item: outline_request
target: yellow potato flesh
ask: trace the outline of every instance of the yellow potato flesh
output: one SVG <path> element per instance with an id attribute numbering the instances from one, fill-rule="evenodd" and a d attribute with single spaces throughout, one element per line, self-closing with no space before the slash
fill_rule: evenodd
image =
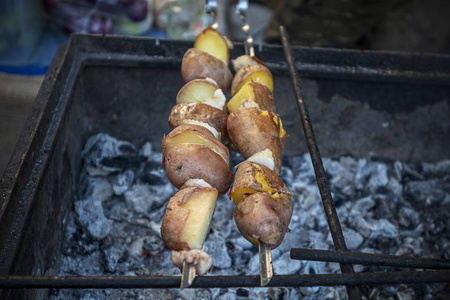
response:
<path id="1" fill-rule="evenodd" d="M 275 115 L 272 119 L 273 120 L 275 124 L 279 124 L 280 131 L 279 132 L 279 137 L 282 138 L 286 133 L 283 127 L 283 125 L 281 121 L 281 117 L 280 119 L 279 116 Z M 270 113 L 267 111 L 261 111 L 260 115 L 266 116 Z"/>
<path id="2" fill-rule="evenodd" d="M 210 224 L 214 211 L 218 194 L 217 191 L 212 190 L 210 191 L 205 191 L 193 193 L 185 204 L 183 204 L 183 208 L 190 211 L 183 228 L 183 233 L 184 241 L 189 245 L 190 249 L 202 249 L 206 236 L 210 228 Z"/>
<path id="3" fill-rule="evenodd" d="M 203 103 L 205 100 L 213 97 L 217 87 L 212 84 L 205 82 L 194 82 L 187 87 L 178 97 L 177 102 L 180 103 Z"/>
<path id="4" fill-rule="evenodd" d="M 260 171 L 256 170 L 255 173 L 255 180 L 263 186 L 259 189 L 261 190 L 255 190 L 249 187 L 243 187 L 236 190 L 231 196 L 235 204 L 236 205 L 237 205 L 242 201 L 244 196 L 249 194 L 253 194 L 259 192 L 267 192 L 272 196 L 270 197 L 276 198 L 280 197 L 279 193 L 275 191 L 272 187 L 269 186 L 268 182 Z"/>
<path id="5" fill-rule="evenodd" d="M 233 97 L 246 83 L 251 82 L 255 82 L 260 83 L 266 86 L 269 90 L 273 92 L 273 80 L 271 76 L 266 73 L 258 71 L 252 73 L 247 77 L 243 80 L 239 84 L 235 90 Z"/>
<path id="6" fill-rule="evenodd" d="M 283 126 L 281 120 L 278 116 L 275 116 L 273 119 L 273 121 L 277 124 L 279 124 L 280 131 L 279 132 L 279 137 L 282 138 L 286 133 L 284 129 L 283 130 Z"/>
<path id="7" fill-rule="evenodd" d="M 194 44 L 194 48 L 205 52 L 228 63 L 228 46 L 225 40 L 220 33 L 214 30 L 206 30 L 198 35 Z"/>
<path id="8" fill-rule="evenodd" d="M 196 144 L 205 146 L 211 149 L 219 155 L 226 161 L 228 161 L 226 154 L 221 151 L 216 145 L 204 138 L 200 135 L 189 131 L 185 131 L 185 132 L 179 134 L 174 137 L 170 138 L 166 138 L 166 151 L 168 152 L 172 146 L 176 145 L 177 144 Z"/>
<path id="9" fill-rule="evenodd" d="M 239 89 L 237 93 L 231 98 L 227 105 L 228 111 L 230 115 L 234 110 L 235 110 L 241 106 L 245 101 L 254 101 L 254 94 L 252 86 L 249 84 L 252 82 L 247 82 L 243 87 Z"/>

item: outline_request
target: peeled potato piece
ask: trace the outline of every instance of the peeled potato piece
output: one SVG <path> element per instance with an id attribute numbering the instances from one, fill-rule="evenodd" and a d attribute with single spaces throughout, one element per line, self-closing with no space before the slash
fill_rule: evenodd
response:
<path id="1" fill-rule="evenodd" d="M 288 229 L 293 210 L 291 201 L 289 196 L 285 194 L 280 194 L 276 197 L 271 196 L 268 192 L 258 192 L 248 196 L 235 207 L 234 214 L 234 220 L 242 236 L 250 242 L 257 245 L 259 240 L 272 249 L 276 248 L 281 244 Z"/>
<path id="2" fill-rule="evenodd" d="M 227 145 L 230 143 L 227 132 L 227 121 L 228 115 L 223 111 L 205 104 L 199 103 L 181 103 L 174 106 L 171 111 L 168 119 L 170 127 L 173 129 L 181 125 L 188 124 L 191 120 L 195 121 L 202 122 L 206 123 L 215 129 L 220 135 L 220 139 L 223 144 Z"/>
<path id="3" fill-rule="evenodd" d="M 247 107 L 257 107 L 261 109 L 275 112 L 275 108 L 273 95 L 271 91 L 264 85 L 260 83 L 254 82 L 247 82 L 230 100 L 227 105 L 228 111 L 231 114 L 235 110 L 242 106 Z"/>
<path id="4" fill-rule="evenodd" d="M 177 127 L 164 137 L 163 141 L 162 150 L 163 155 L 170 151 L 170 148 L 177 144 L 185 143 L 186 144 L 196 144 L 203 145 L 209 148 L 221 156 L 226 163 L 229 164 L 229 152 L 227 148 L 219 141 L 218 141 L 210 131 L 203 127 L 198 125 L 186 124 Z"/>
<path id="5" fill-rule="evenodd" d="M 167 247 L 176 251 L 196 249 L 202 249 L 206 236 L 210 228 L 210 222 L 213 215 L 218 195 L 217 189 L 206 187 L 188 187 L 177 192 L 169 201 L 161 227 L 161 235 Z"/>
<path id="6" fill-rule="evenodd" d="M 250 161 L 244 161 L 237 166 L 237 170 L 235 174 L 235 180 L 232 187 L 229 192 L 229 196 L 237 206 L 248 195 L 260 192 L 266 192 L 272 196 L 277 197 L 281 194 L 286 194 L 289 198 L 292 194 L 278 175 L 267 167 Z"/>
<path id="7" fill-rule="evenodd" d="M 229 58 L 229 50 L 228 43 L 221 33 L 217 31 L 212 28 L 206 28 L 199 34 L 198 34 L 194 43 L 194 48 L 205 52 L 215 57 L 220 59 L 228 64 Z"/>
<path id="8" fill-rule="evenodd" d="M 193 48 L 189 48 L 183 57 L 181 71 L 184 82 L 189 82 L 195 79 L 200 79 L 211 78 L 217 83 L 221 90 L 225 93 L 230 89 L 231 82 L 233 78 L 232 74 L 228 67 L 228 64 L 222 60 L 211 55 L 203 51 Z"/>
<path id="9" fill-rule="evenodd" d="M 233 97 L 240 89 L 243 86 L 248 82 L 257 82 L 262 84 L 266 86 L 269 90 L 273 92 L 273 78 L 270 70 L 266 67 L 260 64 L 251 65 L 243 67 L 237 72 L 232 81 L 231 88 Z"/>
<path id="10" fill-rule="evenodd" d="M 256 57 L 254 57 L 247 55 L 242 55 L 236 58 L 237 59 L 232 60 L 232 64 L 235 72 L 238 72 L 241 68 L 246 66 L 259 64 L 264 65 L 264 64 L 261 60 Z"/>
<path id="11" fill-rule="evenodd" d="M 225 96 L 220 89 L 218 85 L 211 80 L 207 79 L 195 79 L 185 84 L 180 90 L 177 95 L 176 100 L 177 104 L 182 103 L 203 103 L 218 109 L 225 110 L 225 104 L 226 100 Z"/>
<path id="12" fill-rule="evenodd" d="M 227 132 L 232 142 L 243 156 L 246 159 L 259 152 L 268 149 L 272 152 L 275 165 L 275 171 L 278 175 L 281 170 L 281 158 L 287 139 L 287 134 L 283 128 L 281 121 L 278 115 L 272 112 L 264 111 L 258 108 L 252 107 L 241 107 L 229 115 L 227 123 Z"/>

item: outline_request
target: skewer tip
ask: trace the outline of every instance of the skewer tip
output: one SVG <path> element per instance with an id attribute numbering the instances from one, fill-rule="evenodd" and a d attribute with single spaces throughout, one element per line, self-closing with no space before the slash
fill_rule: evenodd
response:
<path id="1" fill-rule="evenodd" d="M 181 280 L 180 290 L 187 288 L 191 286 L 194 280 L 196 275 L 196 271 L 194 266 L 190 263 L 187 263 L 185 260 L 183 263 L 182 275 Z"/>
<path id="2" fill-rule="evenodd" d="M 263 286 L 267 286 L 270 282 L 273 276 L 273 271 L 272 260 L 271 251 L 269 247 L 267 247 L 267 245 L 261 241 L 259 241 L 258 244 L 259 253 L 260 267 L 260 285 Z"/>

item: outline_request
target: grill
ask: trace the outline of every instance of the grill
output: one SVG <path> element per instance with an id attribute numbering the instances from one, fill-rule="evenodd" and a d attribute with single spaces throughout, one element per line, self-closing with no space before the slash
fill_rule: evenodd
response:
<path id="1" fill-rule="evenodd" d="M 10 298 L 20 294 L 33 298 L 45 297 L 45 288 L 160 288 L 179 287 L 181 277 L 128 277 L 124 276 L 72 277 L 53 276 L 60 265 L 60 249 L 68 208 L 75 197 L 81 166 L 80 153 L 87 138 L 99 132 L 106 132 L 138 144 L 149 139 L 157 149 L 164 133 L 170 132 L 166 119 L 179 88 L 183 85 L 180 74 L 181 58 L 192 43 L 182 41 L 73 34 L 68 45 L 60 48 L 50 67 L 13 155 L 0 184 L 0 285 L 3 297 Z M 422 106 L 433 104 L 448 108 L 450 91 L 450 57 L 439 55 L 422 55 L 407 53 L 366 52 L 343 50 L 294 47 L 285 54 L 302 78 L 303 90 L 310 112 L 306 109 L 294 74 L 295 94 L 290 77 L 293 68 L 286 63 L 281 46 L 261 46 L 256 48 L 256 55 L 262 59 L 273 73 L 278 110 L 291 137 L 285 152 L 287 156 L 306 152 L 308 145 L 316 173 L 317 180 L 336 250 L 331 252 L 300 249 L 292 249 L 291 258 L 340 262 L 344 274 L 275 275 L 269 286 L 287 286 L 347 285 L 350 299 L 360 298 L 357 286 L 383 284 L 450 282 L 449 261 L 442 260 L 398 258 L 347 252 L 317 146 L 325 156 L 332 157 L 348 154 L 358 157 L 369 155 L 414 161 L 436 161 L 450 157 L 450 119 L 437 110 L 431 110 L 418 121 L 412 111 Z M 192 287 L 259 287 L 259 276 L 207 276 L 196 279 Z M 375 273 L 352 273 L 352 263 L 372 264 L 442 270 Z M 386 115 L 386 120 L 366 119 L 355 127 L 349 126 L 348 118 L 367 106 Z M 344 111 L 337 115 L 330 100 L 336 93 L 358 103 L 355 111 Z M 244 45 L 237 45 L 230 55 L 234 57 L 244 53 Z M 309 103 L 307 98 L 314 93 L 323 101 Z M 389 130 L 376 128 L 381 121 L 390 123 Z M 299 99 L 299 115 L 296 111 L 294 99 Z M 317 139 L 312 130 L 311 119 L 317 134 Z M 410 114 L 411 118 L 399 117 Z M 17 288 L 31 288 L 23 291 Z M 285 39 L 286 49 L 290 49 Z"/>

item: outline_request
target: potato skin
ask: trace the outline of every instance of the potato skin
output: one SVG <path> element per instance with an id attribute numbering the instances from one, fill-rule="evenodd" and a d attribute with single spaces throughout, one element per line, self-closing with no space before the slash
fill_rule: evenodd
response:
<path id="1" fill-rule="evenodd" d="M 170 127 L 173 129 L 181 125 L 185 124 L 185 122 L 189 120 L 193 120 L 203 122 L 208 124 L 217 130 L 221 135 L 221 142 L 226 145 L 231 144 L 227 132 L 227 121 L 228 115 L 224 112 L 218 109 L 206 104 L 198 103 L 180 103 L 172 107 L 168 120 Z"/>
<path id="2" fill-rule="evenodd" d="M 291 201 L 288 195 L 281 195 L 277 198 L 273 198 L 266 192 L 259 192 L 251 195 L 237 205 L 234 211 L 234 220 L 239 230 L 243 237 L 253 244 L 257 245 L 259 239 L 273 250 L 281 244 L 288 229 L 293 210 Z"/>
<path id="3" fill-rule="evenodd" d="M 228 149 L 219 141 L 215 137 L 211 132 L 211 131 L 202 126 L 198 125 L 190 124 L 184 124 L 177 127 L 171 131 L 168 135 L 164 137 L 162 145 L 162 151 L 163 157 L 167 151 L 167 139 L 169 139 L 183 133 L 184 132 L 189 131 L 201 136 L 209 141 L 217 147 L 218 151 L 220 151 L 221 155 L 227 164 L 229 164 L 230 158 Z M 164 167 L 164 160 L 163 165 Z"/>
<path id="4" fill-rule="evenodd" d="M 189 48 L 183 57 L 181 71 L 183 80 L 186 83 L 195 79 L 203 79 L 209 77 L 216 81 L 218 85 L 225 94 L 230 88 L 231 82 L 233 78 L 232 74 L 225 62 L 207 53 L 194 48 Z"/>
<path id="5" fill-rule="evenodd" d="M 287 137 L 287 133 L 282 140 L 279 136 L 280 129 L 278 124 L 274 123 L 273 118 L 277 114 L 270 112 L 267 114 L 263 114 L 261 109 L 254 107 L 242 107 L 233 111 L 233 113 L 228 117 L 227 128 L 228 135 L 232 142 L 243 156 L 246 159 L 258 152 L 268 149 L 272 152 L 275 164 L 275 171 L 278 175 L 281 170 L 281 161 L 282 153 Z"/>
<path id="6" fill-rule="evenodd" d="M 244 161 L 238 165 L 236 170 L 234 182 L 232 187 L 229 191 L 229 198 L 238 189 L 246 187 L 250 188 L 256 191 L 258 191 L 262 188 L 262 184 L 257 181 L 254 174 L 258 171 L 262 173 L 263 177 L 267 180 L 268 184 L 272 189 L 281 194 L 292 195 L 294 194 L 289 191 L 285 184 L 279 176 L 273 171 L 267 167 L 263 165 L 249 161 Z"/>
<path id="7" fill-rule="evenodd" d="M 190 187 L 178 191 L 169 201 L 161 226 L 161 235 L 164 242 L 169 249 L 177 251 L 186 250 L 190 250 L 189 245 L 185 242 L 183 242 L 183 229 L 189 214 L 189 210 L 183 207 L 182 203 L 186 202 L 193 193 L 209 190 L 213 190 L 212 188 L 204 187 Z"/>
<path id="8" fill-rule="evenodd" d="M 258 104 L 261 109 L 270 111 L 275 112 L 276 112 L 276 107 L 275 107 L 273 94 L 270 90 L 270 89 L 263 85 L 263 84 L 255 82 L 250 83 L 251 87 L 252 86 L 254 93 L 255 98 L 255 102 Z"/>
<path id="9" fill-rule="evenodd" d="M 211 149 L 205 146 L 196 144 L 176 144 L 163 154 L 163 166 L 165 167 L 168 179 L 177 189 L 181 188 L 187 180 L 199 178 L 204 180 L 214 188 L 218 190 L 221 195 L 225 193 L 233 181 L 233 174 L 230 169 L 228 163 L 219 155 Z"/>
<path id="10" fill-rule="evenodd" d="M 232 81 L 231 86 L 231 94 L 234 95 L 237 91 L 236 89 L 242 81 L 248 77 L 251 73 L 259 71 L 267 74 L 273 79 L 272 73 L 270 71 L 266 66 L 259 64 L 253 64 L 255 65 L 251 65 L 245 66 L 239 69 L 235 75 Z"/>

